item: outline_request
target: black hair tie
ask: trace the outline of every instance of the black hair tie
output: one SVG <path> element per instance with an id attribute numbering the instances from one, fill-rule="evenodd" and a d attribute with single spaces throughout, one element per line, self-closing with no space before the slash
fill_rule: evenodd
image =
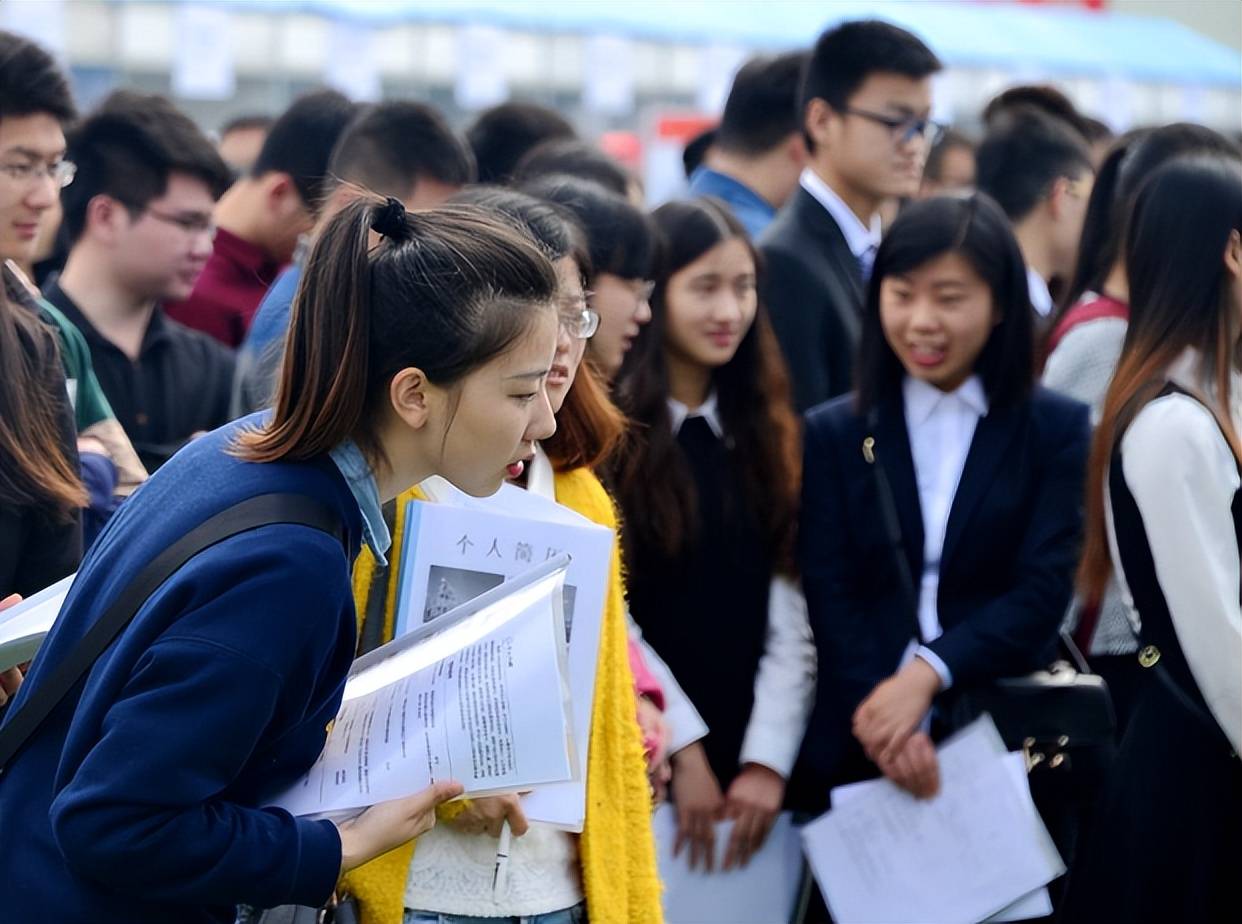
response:
<path id="1" fill-rule="evenodd" d="M 384 205 L 377 208 L 372 217 L 371 228 L 383 236 L 398 242 L 406 240 L 410 234 L 406 218 L 406 210 L 402 202 L 394 197 L 388 197 Z"/>

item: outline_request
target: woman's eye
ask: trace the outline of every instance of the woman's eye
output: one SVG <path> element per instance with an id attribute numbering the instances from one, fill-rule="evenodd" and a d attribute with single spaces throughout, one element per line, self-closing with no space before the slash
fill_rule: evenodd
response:
<path id="1" fill-rule="evenodd" d="M 518 395 L 513 396 L 515 399 L 524 404 L 529 403 L 535 399 L 538 395 L 538 391 L 526 394 Z"/>

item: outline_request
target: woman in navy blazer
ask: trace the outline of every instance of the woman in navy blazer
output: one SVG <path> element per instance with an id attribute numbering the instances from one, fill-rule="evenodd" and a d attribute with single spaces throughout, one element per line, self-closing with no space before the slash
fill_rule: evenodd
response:
<path id="1" fill-rule="evenodd" d="M 823 797 L 831 785 L 882 773 L 917 795 L 931 795 L 938 787 L 937 761 L 929 733 L 932 705 L 943 692 L 1042 667 L 1054 657 L 1060 622 L 1068 604 L 1082 526 L 1081 501 L 1089 434 L 1087 408 L 1034 385 L 1031 311 L 1020 252 L 1001 210 L 985 195 L 918 202 L 902 213 L 880 247 L 869 288 L 855 392 L 811 410 L 806 418 L 804 483 L 799 558 L 819 659 L 819 689 L 804 753 Z M 878 469 L 888 485 L 909 576 L 903 575 L 883 510 Z"/>

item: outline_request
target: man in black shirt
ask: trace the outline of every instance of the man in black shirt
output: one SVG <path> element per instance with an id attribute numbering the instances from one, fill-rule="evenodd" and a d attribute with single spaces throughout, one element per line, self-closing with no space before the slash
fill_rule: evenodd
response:
<path id="1" fill-rule="evenodd" d="M 165 316 L 160 302 L 186 297 L 212 251 L 212 206 L 228 183 L 228 170 L 206 137 L 164 98 L 121 91 L 110 96 L 69 138 L 69 157 L 78 165 L 74 184 L 63 193 L 64 225 L 72 244 L 64 272 L 45 294 L 87 338 L 98 379 L 118 418 L 149 471 L 155 470 L 191 437 L 227 422 L 233 364 L 231 350 Z"/>

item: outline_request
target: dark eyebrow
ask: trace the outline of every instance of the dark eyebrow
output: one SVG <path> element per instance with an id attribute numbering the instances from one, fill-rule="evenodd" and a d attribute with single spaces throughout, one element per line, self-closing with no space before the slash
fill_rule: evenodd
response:
<path id="1" fill-rule="evenodd" d="M 63 158 L 66 150 L 63 148 L 51 154 L 45 154 L 42 152 L 22 146 L 16 146 L 6 149 L 3 153 L 6 155 L 14 154 L 25 157 L 32 160 L 41 160 L 48 159 L 57 160 Z"/>
<path id="2" fill-rule="evenodd" d="M 536 379 L 544 377 L 548 374 L 549 369 L 545 369 L 515 374 L 506 377 L 506 380 L 521 379 Z"/>

